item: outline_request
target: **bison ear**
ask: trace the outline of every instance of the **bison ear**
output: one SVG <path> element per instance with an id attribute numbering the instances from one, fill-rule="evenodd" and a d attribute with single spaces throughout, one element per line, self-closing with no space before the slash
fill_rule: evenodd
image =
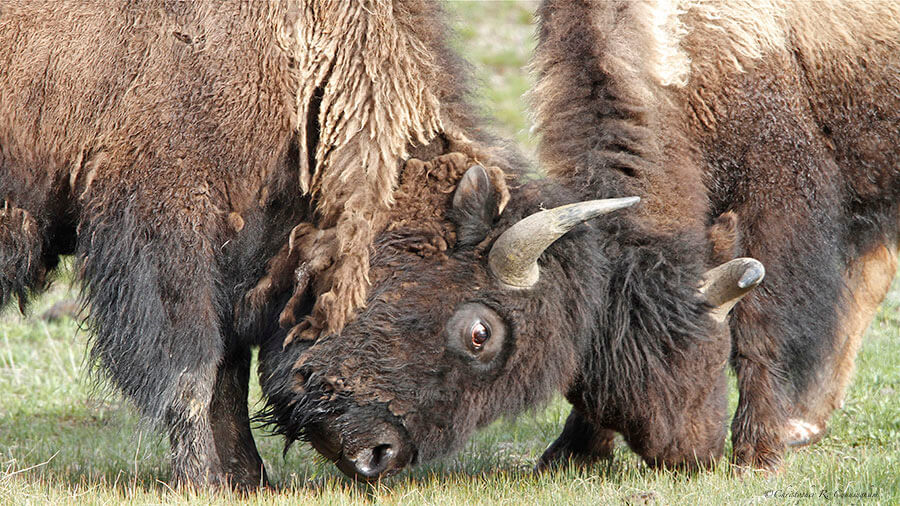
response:
<path id="1" fill-rule="evenodd" d="M 729 312 L 743 297 L 761 283 L 765 275 L 765 270 L 763 264 L 754 258 L 736 258 L 706 272 L 699 290 L 711 307 L 710 314 L 711 318 L 720 323 L 725 323 Z"/>
<path id="2" fill-rule="evenodd" d="M 457 225 L 457 243 L 461 246 L 470 246 L 481 242 L 487 235 L 493 222 L 499 215 L 497 193 L 485 168 L 480 165 L 474 165 L 468 169 L 459 182 L 453 197 L 450 219 Z"/>
<path id="3" fill-rule="evenodd" d="M 742 250 L 742 239 L 737 214 L 732 211 L 727 211 L 716 218 L 707 230 L 707 237 L 710 248 L 710 262 L 714 265 L 725 263 L 735 258 L 737 258 Z"/>

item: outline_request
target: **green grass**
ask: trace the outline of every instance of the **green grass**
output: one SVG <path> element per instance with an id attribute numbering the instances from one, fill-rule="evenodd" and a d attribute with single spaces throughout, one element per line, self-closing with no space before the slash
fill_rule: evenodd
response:
<path id="1" fill-rule="evenodd" d="M 527 105 L 523 96 L 531 87 L 533 81 L 526 69 L 535 44 L 533 18 L 536 1 L 446 1 L 456 34 L 455 46 L 475 64 L 477 90 L 480 105 L 494 121 L 496 131 L 508 138 L 515 140 L 528 151 L 534 147 L 536 140 L 529 132 L 530 124 L 527 113 Z"/>
<path id="2" fill-rule="evenodd" d="M 858 369 L 844 408 L 833 415 L 828 436 L 816 446 L 787 453 L 784 473 L 776 476 L 747 475 L 736 479 L 726 461 L 713 471 L 690 476 L 651 471 L 621 444 L 611 465 L 601 464 L 590 469 L 567 468 L 538 477 L 529 472 L 535 460 L 559 432 L 569 409 L 563 400 L 513 421 L 500 421 L 478 434 L 459 455 L 408 472 L 376 486 L 347 483 L 332 465 L 321 461 L 311 449 L 298 444 L 282 459 L 282 441 L 257 430 L 256 439 L 277 489 L 242 498 L 226 492 L 174 492 L 165 485 L 169 475 L 166 443 L 157 435 L 141 430 L 133 410 L 116 396 L 97 392 L 87 377 L 84 360 L 88 337 L 72 319 L 50 324 L 36 317 L 24 317 L 8 307 L 0 318 L 0 504 L 93 504 L 226 503 L 238 501 L 254 504 L 336 504 L 356 502 L 458 504 L 736 504 L 822 502 L 821 493 L 874 491 L 878 497 L 863 502 L 889 504 L 900 502 L 900 403 L 896 402 L 900 384 L 900 287 L 897 283 L 872 324 L 857 362 Z M 497 119 L 501 132 L 528 147 L 533 146 L 521 96 L 531 84 L 522 69 L 533 47 L 531 17 L 535 2 L 451 2 L 450 9 L 457 17 L 458 45 L 476 64 L 482 92 L 481 104 Z M 49 293 L 34 303 L 29 314 L 39 315 L 54 302 L 76 294 L 65 282 L 57 282 Z M 254 380 L 252 396 L 258 408 L 259 389 Z M 777 490 L 783 497 L 765 496 Z M 813 495 L 811 499 L 783 495 Z M 860 501 L 832 500 L 835 504 Z"/>
<path id="3" fill-rule="evenodd" d="M 282 440 L 257 430 L 256 439 L 277 489 L 242 498 L 226 492 L 174 492 L 165 485 L 169 471 L 164 442 L 155 434 L 142 431 L 132 410 L 115 396 L 98 395 L 85 373 L 83 359 L 88 337 L 72 319 L 50 324 L 35 316 L 23 317 L 9 307 L 0 318 L 0 459 L 0 504 L 49 503 L 68 504 L 74 501 L 85 504 L 185 502 L 200 503 L 242 501 L 253 504 L 378 502 L 389 503 L 493 504 L 497 503 L 634 504 L 717 504 L 813 501 L 801 498 L 766 498 L 773 490 L 797 495 L 842 492 L 874 492 L 878 496 L 869 502 L 890 504 L 900 500 L 897 470 L 900 466 L 900 408 L 895 397 L 900 385 L 900 341 L 900 283 L 892 290 L 872 325 L 858 359 L 858 370 L 845 406 L 832 417 L 829 434 L 817 446 L 788 452 L 784 472 L 776 476 L 747 475 L 736 479 L 725 460 L 715 470 L 690 476 L 648 470 L 623 444 L 617 449 L 614 462 L 587 469 L 569 468 L 535 477 L 529 470 L 545 446 L 555 438 L 569 409 L 560 398 L 545 408 L 511 421 L 500 421 L 479 433 L 459 455 L 410 471 L 378 485 L 357 485 L 344 480 L 331 464 L 323 462 L 310 449 L 298 444 L 282 459 Z M 39 315 L 54 302 L 75 295 L 65 282 L 57 282 L 48 294 L 36 302 L 29 313 Z M 259 390 L 254 381 L 252 397 L 258 404 Z"/>

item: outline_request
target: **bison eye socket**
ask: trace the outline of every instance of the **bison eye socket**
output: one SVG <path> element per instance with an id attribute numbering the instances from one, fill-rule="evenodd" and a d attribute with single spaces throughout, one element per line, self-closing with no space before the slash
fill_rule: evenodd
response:
<path id="1" fill-rule="evenodd" d="M 468 303 L 459 307 L 447 322 L 446 333 L 448 347 L 473 359 L 477 364 L 489 365 L 503 348 L 506 330 L 506 326 L 498 314 L 485 305 L 477 303 Z"/>
<path id="2" fill-rule="evenodd" d="M 491 335 L 490 327 L 480 320 L 474 323 L 471 330 L 471 339 L 472 349 L 475 351 L 481 351 L 484 347 L 485 343 L 490 339 Z"/>

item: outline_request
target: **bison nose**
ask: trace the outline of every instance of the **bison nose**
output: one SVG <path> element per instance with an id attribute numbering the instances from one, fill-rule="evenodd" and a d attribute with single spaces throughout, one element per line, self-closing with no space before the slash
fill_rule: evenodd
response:
<path id="1" fill-rule="evenodd" d="M 358 477 L 364 479 L 373 479 L 377 478 L 387 471 L 394 469 L 394 465 L 397 454 L 395 443 L 383 443 L 372 448 L 368 448 L 361 450 L 354 455 L 347 458 L 353 467 L 353 473 Z"/>

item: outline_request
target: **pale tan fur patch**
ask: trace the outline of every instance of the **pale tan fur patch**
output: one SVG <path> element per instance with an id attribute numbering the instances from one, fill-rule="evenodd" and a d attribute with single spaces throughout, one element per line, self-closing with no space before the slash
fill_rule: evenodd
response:
<path id="1" fill-rule="evenodd" d="M 655 0 L 652 4 L 652 19 L 651 30 L 655 60 L 651 71 L 660 84 L 665 85 L 684 86 L 687 82 L 690 72 L 690 58 L 686 52 L 681 46 L 681 40 L 688 31 L 680 18 L 684 13 L 679 0 Z"/>
<path id="2" fill-rule="evenodd" d="M 697 55 L 703 53 L 710 54 L 720 62 L 727 62 L 740 72 L 748 61 L 759 59 L 768 52 L 785 47 L 785 11 L 787 2 L 779 0 L 650 0 L 644 8 L 649 8 L 652 19 L 651 28 L 654 58 L 651 73 L 661 85 L 685 86 L 692 72 L 692 62 Z M 702 46 L 690 47 L 684 42 L 687 34 L 705 33 L 701 39 L 708 43 Z"/>
<path id="3" fill-rule="evenodd" d="M 897 250 L 894 244 L 890 246 L 879 246 L 860 258 L 850 266 L 845 274 L 845 284 L 850 303 L 841 322 L 841 328 L 836 332 L 837 342 L 833 351 L 822 370 L 817 386 L 811 390 L 796 408 L 795 413 L 803 418 L 806 423 L 819 427 L 824 427 L 833 410 L 842 406 L 845 394 L 855 368 L 855 359 L 863 337 L 874 315 L 889 289 L 897 269 Z"/>
<path id="4" fill-rule="evenodd" d="M 831 0 L 802 1 L 790 0 L 678 0 L 677 7 L 663 9 L 674 14 L 678 21 L 666 21 L 667 45 L 677 45 L 691 63 L 690 74 L 703 73 L 719 73 L 730 69 L 740 71 L 766 55 L 785 51 L 789 46 L 811 62 L 828 66 L 845 64 L 848 69 L 857 68 L 856 56 L 866 53 L 866 47 L 874 42 L 896 43 L 900 35 L 900 3 L 890 0 L 857 0 L 853 1 Z M 667 75 L 684 73 L 684 68 L 662 66 Z M 683 62 L 686 58 L 676 57 L 663 62 Z"/>
<path id="5" fill-rule="evenodd" d="M 789 446 L 802 446 L 816 441 L 820 438 L 824 431 L 824 427 L 819 425 L 807 422 L 801 419 L 791 418 L 788 423 L 784 438 Z"/>
<path id="6" fill-rule="evenodd" d="M 661 85 L 685 86 L 693 72 L 711 70 L 711 64 L 721 65 L 726 62 L 735 70 L 743 71 L 746 66 L 770 53 L 783 50 L 792 36 L 803 43 L 804 55 L 814 61 L 821 58 L 833 60 L 835 54 L 854 55 L 869 41 L 895 42 L 900 35 L 900 2 L 880 0 L 859 0 L 851 2 L 835 0 L 799 1 L 789 0 L 648 0 L 642 8 L 647 9 L 652 20 L 650 28 L 654 43 L 651 73 Z"/>
<path id="7" fill-rule="evenodd" d="M 852 294 L 852 300 L 855 311 L 849 311 L 843 322 L 843 334 L 846 338 L 843 344 L 836 351 L 832 376 L 829 387 L 830 393 L 826 401 L 829 411 L 841 405 L 854 368 L 855 359 L 863 337 L 880 304 L 886 295 L 897 271 L 897 251 L 895 247 L 881 246 L 862 257 L 850 267 L 846 275 L 846 287 Z"/>
<path id="8" fill-rule="evenodd" d="M 858 0 L 850 1 L 828 0 L 790 2 L 788 11 L 795 38 L 794 43 L 800 45 L 803 52 L 803 56 L 815 65 L 832 65 L 844 63 L 847 70 L 859 68 L 857 58 L 866 55 L 874 44 L 896 45 L 900 37 L 900 3 L 893 0 Z"/>

